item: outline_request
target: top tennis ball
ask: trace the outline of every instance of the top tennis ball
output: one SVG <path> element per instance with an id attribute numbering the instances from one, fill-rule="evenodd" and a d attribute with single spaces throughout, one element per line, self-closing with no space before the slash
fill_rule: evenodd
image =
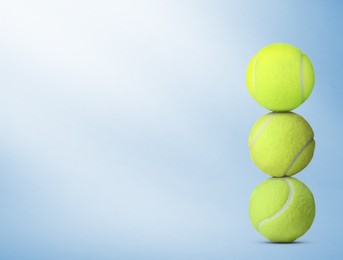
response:
<path id="1" fill-rule="evenodd" d="M 297 48 L 289 44 L 281 43 L 275 43 L 267 46 L 263 48 L 253 57 L 249 63 L 246 74 L 246 82 L 249 93 L 260 105 L 270 110 L 278 112 L 293 110 L 303 103 L 311 94 L 315 81 L 315 76 L 313 66 L 307 55 Z"/>

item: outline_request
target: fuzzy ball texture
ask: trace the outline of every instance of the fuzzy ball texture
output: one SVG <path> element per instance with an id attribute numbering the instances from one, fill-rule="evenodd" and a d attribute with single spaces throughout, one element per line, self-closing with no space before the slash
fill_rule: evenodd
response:
<path id="1" fill-rule="evenodd" d="M 260 170 L 274 177 L 278 177 L 291 176 L 303 170 L 309 163 L 313 157 L 315 146 L 314 134 L 311 127 L 305 119 L 296 113 L 288 112 L 284 113 L 269 113 L 263 116 L 255 123 L 250 132 L 248 140 L 250 151 L 250 156 L 255 164 L 259 167 Z"/>
<path id="2" fill-rule="evenodd" d="M 303 103 L 311 94 L 315 81 L 315 76 L 313 66 L 307 55 L 297 48 L 289 44 L 281 43 L 275 43 L 267 46 L 263 48 L 253 57 L 249 63 L 246 74 L 246 82 L 249 93 L 261 106 L 273 111 L 289 111 L 294 109 Z"/>
<path id="3" fill-rule="evenodd" d="M 283 178 L 271 178 L 266 180 L 257 186 L 251 194 L 249 210 L 250 219 L 252 224 L 256 230 L 269 240 L 275 242 L 291 242 L 297 239 L 306 233 L 312 225 L 315 215 L 315 201 L 312 193 L 306 185 L 297 179 L 289 177 Z"/>

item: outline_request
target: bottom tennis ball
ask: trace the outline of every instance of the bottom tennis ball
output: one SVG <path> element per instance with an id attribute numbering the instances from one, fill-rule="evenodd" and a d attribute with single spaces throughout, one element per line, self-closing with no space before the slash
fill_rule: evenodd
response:
<path id="1" fill-rule="evenodd" d="M 311 226 L 315 216 L 315 202 L 312 193 L 306 185 L 297 179 L 290 177 L 283 178 L 272 178 L 268 179 L 257 186 L 252 193 L 250 200 L 249 213 L 251 222 L 255 229 L 270 241 L 277 242 L 291 242 L 304 235 Z"/>

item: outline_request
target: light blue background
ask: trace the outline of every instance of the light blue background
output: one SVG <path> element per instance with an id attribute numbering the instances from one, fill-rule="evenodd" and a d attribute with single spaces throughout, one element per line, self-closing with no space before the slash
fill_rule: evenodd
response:
<path id="1" fill-rule="evenodd" d="M 342 18 L 343 4 L 339 1 L 63 1 L 0 1 L 0 170 L 0 259 L 7 259 L 299 259 L 342 259 L 342 146 L 343 119 L 342 115 L 343 35 Z M 245 70 L 250 58 L 262 47 L 273 42 L 288 42 L 298 47 L 308 54 L 315 66 L 316 84 L 312 95 L 296 112 L 305 117 L 313 127 L 317 144 L 315 155 L 310 165 L 296 176 L 313 191 L 317 205 L 317 216 L 310 231 L 294 244 L 270 244 L 249 223 L 248 206 L 251 190 L 269 176 L 260 172 L 251 162 L 246 139 L 254 122 L 268 111 L 260 107 L 249 95 L 245 86 Z"/>

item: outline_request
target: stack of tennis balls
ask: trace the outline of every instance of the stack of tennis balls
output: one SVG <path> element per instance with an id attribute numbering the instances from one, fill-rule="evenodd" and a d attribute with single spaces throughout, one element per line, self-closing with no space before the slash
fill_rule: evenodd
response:
<path id="1" fill-rule="evenodd" d="M 307 55 L 297 48 L 289 44 L 277 43 L 263 47 L 251 60 L 246 71 L 246 82 L 249 93 L 259 104 L 272 112 L 261 117 L 252 127 L 248 140 L 251 158 L 260 170 L 272 176 L 257 186 L 251 194 L 249 212 L 251 222 L 255 229 L 272 242 L 292 242 L 305 234 L 312 224 L 315 216 L 315 204 L 313 194 L 305 184 L 291 176 L 303 170 L 310 162 L 313 156 L 315 147 L 314 134 L 310 125 L 303 117 L 290 111 L 302 104 L 311 94 L 315 80 L 313 65 Z"/>

